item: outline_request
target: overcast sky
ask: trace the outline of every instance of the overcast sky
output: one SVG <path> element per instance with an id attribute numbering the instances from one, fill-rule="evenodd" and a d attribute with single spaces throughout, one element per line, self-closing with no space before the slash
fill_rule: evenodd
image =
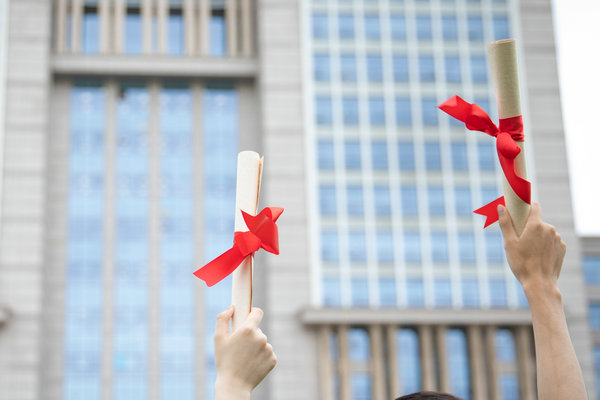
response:
<path id="1" fill-rule="evenodd" d="M 554 18 L 556 26 L 556 38 L 559 63 L 564 123 L 566 132 L 576 229 L 581 235 L 600 235 L 600 170 L 600 0 L 554 0 Z"/>

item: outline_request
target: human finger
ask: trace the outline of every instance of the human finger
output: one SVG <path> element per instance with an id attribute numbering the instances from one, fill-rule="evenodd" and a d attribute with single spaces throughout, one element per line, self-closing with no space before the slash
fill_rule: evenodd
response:
<path id="1" fill-rule="evenodd" d="M 261 308 L 253 307 L 245 321 L 245 324 L 249 325 L 250 327 L 257 328 L 262 320 L 264 314 Z"/>
<path id="2" fill-rule="evenodd" d="M 516 240 L 518 236 L 516 232 L 510 215 L 507 208 L 501 205 L 498 205 L 497 210 L 499 218 L 499 223 L 504 239 L 508 242 Z"/>
<path id="3" fill-rule="evenodd" d="M 215 337 L 219 337 L 226 336 L 229 332 L 229 322 L 233 315 L 234 311 L 234 306 L 230 305 L 227 309 L 217 315 L 216 323 L 215 328 Z"/>

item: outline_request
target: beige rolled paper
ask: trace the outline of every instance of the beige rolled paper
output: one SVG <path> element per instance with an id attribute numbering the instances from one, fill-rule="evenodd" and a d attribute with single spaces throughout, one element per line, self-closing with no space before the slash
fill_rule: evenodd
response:
<path id="1" fill-rule="evenodd" d="M 492 80 L 494 86 L 499 118 L 503 119 L 522 115 L 521 108 L 515 39 L 506 39 L 488 43 L 487 48 Z M 508 183 L 505 176 L 503 176 L 503 186 L 506 205 L 518 234 L 522 233 L 528 217 L 530 207 L 516 195 Z M 515 161 L 515 172 L 522 178 L 527 179 L 524 149 L 524 142 L 518 142 L 521 150 Z"/>
<path id="2" fill-rule="evenodd" d="M 242 210 L 252 215 L 256 215 L 261 181 L 263 159 L 255 151 L 243 151 L 238 154 L 237 169 L 235 231 L 247 231 L 248 229 L 243 219 L 241 212 Z M 236 330 L 245 319 L 250 312 L 252 299 L 252 283 L 253 255 L 248 256 L 232 274 L 232 304 L 235 308 L 235 312 L 232 320 L 232 331 Z"/>

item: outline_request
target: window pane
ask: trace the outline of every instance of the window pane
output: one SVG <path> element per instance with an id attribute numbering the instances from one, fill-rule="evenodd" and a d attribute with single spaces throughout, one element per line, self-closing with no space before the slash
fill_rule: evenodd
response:
<path id="1" fill-rule="evenodd" d="M 342 99 L 343 119 L 344 125 L 350 126 L 354 125 L 358 125 L 359 112 L 358 107 L 358 99 L 355 97 L 345 97 Z"/>
<path id="2" fill-rule="evenodd" d="M 345 164 L 347 169 L 352 170 L 361 168 L 361 156 L 360 143 L 357 141 L 347 141 L 345 144 Z"/>
<path id="3" fill-rule="evenodd" d="M 339 27 L 339 37 L 342 39 L 349 39 L 354 38 L 355 34 L 354 25 L 354 18 L 352 14 L 348 14 L 344 13 L 339 15 L 339 21 L 338 19 Z"/>
<path id="4" fill-rule="evenodd" d="M 355 82 L 357 78 L 357 74 L 356 59 L 355 55 L 351 54 L 342 54 L 340 57 L 341 81 L 346 82 Z"/>
<path id="5" fill-rule="evenodd" d="M 479 307 L 479 285 L 477 279 L 471 278 L 465 278 L 462 282 L 462 295 L 463 307 L 468 308 L 475 308 Z"/>
<path id="6" fill-rule="evenodd" d="M 392 14 L 390 18 L 390 25 L 391 35 L 393 39 L 398 40 L 402 40 L 406 39 L 406 22 L 403 14 Z"/>
<path id="7" fill-rule="evenodd" d="M 340 306 L 341 302 L 341 295 L 340 282 L 338 278 L 324 278 L 322 286 L 323 294 L 323 302 L 325 306 L 336 307 Z"/>
<path id="8" fill-rule="evenodd" d="M 589 316 L 591 329 L 595 331 L 600 331 L 600 303 L 596 303 L 594 302 L 589 304 Z"/>
<path id="9" fill-rule="evenodd" d="M 402 382 L 403 390 L 406 393 L 413 393 L 421 390 L 421 373 L 419 339 L 418 335 L 414 330 L 406 329 L 401 329 L 396 332 L 396 357 L 398 365 L 398 371 L 399 375 L 398 380 Z"/>
<path id="10" fill-rule="evenodd" d="M 583 267 L 587 284 L 600 284 L 600 256 L 584 256 L 583 263 Z"/>
<path id="11" fill-rule="evenodd" d="M 452 83 L 460 83 L 461 79 L 460 60 L 458 56 L 445 56 L 445 63 L 446 81 Z"/>
<path id="12" fill-rule="evenodd" d="M 96 7 L 85 7 L 82 19 L 82 26 L 81 31 L 83 36 L 81 40 L 81 49 L 83 53 L 97 53 L 99 50 L 99 21 L 97 9 Z"/>
<path id="13" fill-rule="evenodd" d="M 381 97 L 370 97 L 369 100 L 369 114 L 370 124 L 373 126 L 381 126 L 385 125 L 385 108 L 384 99 Z"/>
<path id="14" fill-rule="evenodd" d="M 445 232 L 431 232 L 431 242 L 432 258 L 433 262 L 438 263 L 443 263 L 448 262 L 448 249 L 447 236 Z"/>
<path id="15" fill-rule="evenodd" d="M 351 379 L 351 384 L 352 388 L 353 400 L 371 400 L 371 379 L 369 374 L 361 373 L 353 373 Z"/>
<path id="16" fill-rule="evenodd" d="M 317 145 L 318 149 L 317 148 L 318 158 L 318 165 L 319 169 L 324 170 L 329 170 L 334 168 L 334 151 L 333 142 L 330 140 L 320 140 Z"/>
<path id="17" fill-rule="evenodd" d="M 438 114 L 439 110 L 437 108 L 437 103 L 434 99 L 426 98 L 422 100 L 421 104 L 422 108 L 422 112 L 423 124 L 427 126 L 433 126 L 438 124 Z"/>
<path id="18" fill-rule="evenodd" d="M 404 233 L 404 243 L 405 261 L 411 263 L 421 263 L 421 245 L 420 236 L 419 232 L 413 231 L 408 231 Z"/>
<path id="19" fill-rule="evenodd" d="M 362 186 L 347 186 L 347 206 L 348 214 L 353 216 L 362 215 L 364 211 L 363 196 Z"/>
<path id="20" fill-rule="evenodd" d="M 349 251 L 350 261 L 360 263 L 366 261 L 366 234 L 362 231 L 351 231 L 348 238 L 349 240 Z"/>
<path id="21" fill-rule="evenodd" d="M 468 170 L 468 164 L 466 142 L 452 142 L 451 146 L 452 154 L 452 162 L 454 170 L 459 171 L 464 171 Z"/>
<path id="22" fill-rule="evenodd" d="M 471 264 L 475 263 L 476 259 L 475 245 L 475 241 L 473 232 L 458 232 L 459 259 L 461 263 Z"/>
<path id="23" fill-rule="evenodd" d="M 372 162 L 374 170 L 387 170 L 388 166 L 387 145 L 385 141 L 373 141 L 371 145 L 372 153 Z"/>
<path id="24" fill-rule="evenodd" d="M 375 212 L 376 216 L 389 216 L 391 213 L 390 194 L 389 187 L 385 186 L 374 186 L 374 194 Z"/>
<path id="25" fill-rule="evenodd" d="M 515 362 L 516 360 L 515 344 L 513 335 L 511 331 L 507 329 L 500 329 L 495 332 L 495 350 L 496 356 L 499 361 L 508 363 Z"/>
<path id="26" fill-rule="evenodd" d="M 410 126 L 412 123 L 410 98 L 396 98 L 396 124 L 400 126 Z"/>
<path id="27" fill-rule="evenodd" d="M 520 400 L 518 378 L 515 373 L 502 373 L 499 378 L 500 382 L 500 386 L 502 394 L 502 400 Z"/>
<path id="28" fill-rule="evenodd" d="M 379 230 L 376 237 L 377 241 L 377 251 L 378 261 L 381 263 L 390 263 L 394 261 L 394 242 L 392 232 L 391 230 Z"/>
<path id="29" fill-rule="evenodd" d="M 142 23 L 139 9 L 128 8 L 125 18 L 124 49 L 126 54 L 140 54 L 142 51 Z"/>
<path id="30" fill-rule="evenodd" d="M 443 15 L 442 18 L 442 33 L 444 40 L 452 41 L 457 39 L 457 24 L 456 17 L 452 15 Z"/>
<path id="31" fill-rule="evenodd" d="M 433 56 L 427 55 L 419 56 L 419 75 L 421 82 L 431 82 L 435 81 L 435 72 L 434 61 Z"/>
<path id="32" fill-rule="evenodd" d="M 417 191 L 416 186 L 408 185 L 403 185 L 401 189 L 402 212 L 404 216 L 418 216 L 418 206 Z"/>
<path id="33" fill-rule="evenodd" d="M 338 261 L 339 256 L 338 243 L 338 236 L 336 231 L 323 231 L 321 234 L 321 256 L 324 261 L 334 262 Z"/>
<path id="34" fill-rule="evenodd" d="M 415 167 L 414 158 L 414 148 L 412 142 L 407 141 L 403 141 L 398 143 L 398 150 L 399 166 L 401 170 L 406 171 L 414 171 Z"/>
<path id="35" fill-rule="evenodd" d="M 485 185 L 487 186 L 482 186 L 481 191 L 481 196 L 482 200 L 481 200 L 483 204 L 486 204 L 494 200 L 498 197 L 499 193 L 496 187 L 494 186 L 489 186 Z"/>
<path id="36" fill-rule="evenodd" d="M 429 212 L 431 216 L 441 216 L 445 215 L 445 209 L 444 194 L 443 187 L 439 186 L 429 186 L 428 189 L 428 198 Z"/>
<path id="37" fill-rule="evenodd" d="M 497 154 L 494 145 L 492 141 L 488 141 L 484 142 L 477 143 L 478 153 L 479 169 L 486 171 L 492 171 L 495 169 Z"/>
<path id="38" fill-rule="evenodd" d="M 221 57 L 225 56 L 227 51 L 226 38 L 226 24 L 224 14 L 218 13 L 213 12 L 210 18 L 210 55 L 214 57 Z"/>
<path id="39" fill-rule="evenodd" d="M 168 19 L 168 53 L 172 55 L 176 55 L 183 54 L 184 47 L 185 33 L 184 23 L 182 11 L 181 9 L 171 9 Z"/>
<path id="40" fill-rule="evenodd" d="M 370 54 L 366 56 L 367 66 L 367 77 L 370 82 L 381 82 L 383 77 L 382 70 L 382 57 L 379 55 Z"/>
<path id="41" fill-rule="evenodd" d="M 494 16 L 493 19 L 494 36 L 494 40 L 508 39 L 511 36 L 510 33 L 508 18 L 505 16 Z"/>
<path id="42" fill-rule="evenodd" d="M 474 41 L 483 41 L 483 27 L 482 18 L 478 16 L 468 16 L 468 34 L 469 40 Z"/>
<path id="43" fill-rule="evenodd" d="M 441 170 L 441 163 L 440 144 L 437 142 L 425 142 L 425 158 L 427 170 L 433 171 L 437 171 Z"/>
<path id="44" fill-rule="evenodd" d="M 499 278 L 490 279 L 489 285 L 490 295 L 490 305 L 493 307 L 506 307 L 507 305 L 506 285 L 504 279 Z"/>
<path id="45" fill-rule="evenodd" d="M 486 58 L 482 56 L 471 56 L 471 69 L 472 81 L 475 83 L 487 83 L 487 69 Z"/>
<path id="46" fill-rule="evenodd" d="M 393 66 L 394 80 L 398 82 L 408 82 L 409 77 L 409 73 L 408 58 L 406 55 L 401 55 L 397 54 L 393 56 Z"/>
<path id="47" fill-rule="evenodd" d="M 314 79 L 317 81 L 330 81 L 330 59 L 328 54 L 314 54 Z"/>
<path id="48" fill-rule="evenodd" d="M 368 282 L 367 279 L 357 278 L 353 278 L 351 281 L 351 298 L 352 306 L 357 307 L 364 307 L 368 306 L 369 302 Z M 358 350 L 351 349 L 351 353 Z"/>
<path id="49" fill-rule="evenodd" d="M 449 279 L 435 279 L 434 284 L 434 292 L 435 306 L 442 308 L 450 308 L 452 304 L 451 293 L 451 285 Z"/>
<path id="50" fill-rule="evenodd" d="M 349 330 L 348 334 L 349 356 L 350 360 L 355 361 L 370 361 L 370 346 L 369 335 L 365 329 L 354 328 Z"/>
<path id="51" fill-rule="evenodd" d="M 365 35 L 367 39 L 380 39 L 380 25 L 379 16 L 375 14 L 367 14 L 364 18 L 365 25 L 364 26 L 365 31 Z"/>
<path id="52" fill-rule="evenodd" d="M 502 263 L 504 255 L 503 240 L 499 232 L 494 232 L 486 231 L 484 235 L 485 236 L 486 254 L 488 262 L 493 263 Z"/>
<path id="53" fill-rule="evenodd" d="M 462 216 L 467 216 L 471 215 L 472 209 L 471 203 L 470 188 L 466 186 L 455 187 L 455 210 L 457 215 Z"/>
<path id="54" fill-rule="evenodd" d="M 321 215 L 336 215 L 336 196 L 335 187 L 331 185 L 321 185 L 319 189 L 320 211 Z"/>
<path id="55" fill-rule="evenodd" d="M 408 307 L 413 308 L 420 308 L 424 306 L 424 290 L 423 281 L 420 279 L 407 279 L 406 286 L 407 284 L 407 303 Z"/>
<path id="56" fill-rule="evenodd" d="M 380 278 L 379 281 L 380 305 L 383 307 L 396 307 L 396 288 L 394 279 L 390 278 Z"/>
<path id="57" fill-rule="evenodd" d="M 313 38 L 320 39 L 324 39 L 328 37 L 328 22 L 327 15 L 322 13 L 315 13 L 312 17 L 312 28 Z"/>
<path id="58" fill-rule="evenodd" d="M 420 40 L 431 40 L 432 36 L 431 20 L 429 16 L 425 15 L 417 15 L 416 20 L 417 38 Z"/>
<path id="59" fill-rule="evenodd" d="M 320 125 L 332 125 L 332 105 L 330 97 L 317 97 L 315 103 L 316 124 Z"/>
<path id="60" fill-rule="evenodd" d="M 446 334 L 446 347 L 448 367 L 449 379 L 451 383 L 451 392 L 455 395 L 466 400 L 470 399 L 470 381 L 469 360 L 467 348 L 467 342 L 465 333 L 461 330 L 455 329 L 449 329 Z"/>

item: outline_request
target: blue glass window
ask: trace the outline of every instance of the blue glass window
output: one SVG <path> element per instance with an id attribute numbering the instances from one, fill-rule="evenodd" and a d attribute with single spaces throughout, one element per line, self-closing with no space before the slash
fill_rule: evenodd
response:
<path id="1" fill-rule="evenodd" d="M 396 98 L 395 102 L 396 122 L 397 126 L 409 126 L 412 124 L 411 107 L 410 98 Z"/>
<path id="2" fill-rule="evenodd" d="M 391 214 L 390 191 L 388 186 L 375 186 L 374 189 L 375 216 L 388 216 Z"/>
<path id="3" fill-rule="evenodd" d="M 475 97 L 475 103 L 479 105 L 483 110 L 491 116 L 492 116 L 493 113 L 491 113 L 490 105 L 489 101 L 487 97 Z"/>
<path id="4" fill-rule="evenodd" d="M 385 141 L 376 140 L 378 141 L 372 141 L 371 145 L 372 155 L 372 164 L 374 170 L 387 170 L 388 166 L 387 145 Z"/>
<path id="5" fill-rule="evenodd" d="M 499 232 L 494 232 L 486 231 L 485 236 L 486 255 L 488 262 L 493 263 L 502 263 L 504 258 L 504 249 L 503 240 Z"/>
<path id="6" fill-rule="evenodd" d="M 98 11 L 97 7 L 92 7 L 86 6 L 83 11 L 81 33 L 82 33 L 81 46 L 82 53 L 97 53 L 99 50 L 99 24 Z"/>
<path id="7" fill-rule="evenodd" d="M 225 56 L 227 52 L 226 35 L 226 23 L 225 19 L 224 10 L 220 9 L 213 9 L 210 19 L 210 55 L 214 57 L 221 57 Z"/>
<path id="8" fill-rule="evenodd" d="M 499 378 L 502 395 L 502 400 L 520 400 L 518 377 L 515 373 L 502 373 Z"/>
<path id="9" fill-rule="evenodd" d="M 481 187 L 481 200 L 483 204 L 486 204 L 494 200 L 498 197 L 499 193 L 496 187 L 494 186 L 490 186 L 486 185 Z"/>
<path id="10" fill-rule="evenodd" d="M 583 268 L 585 275 L 586 283 L 593 285 L 600 284 L 600 256 L 584 256 L 583 261 Z"/>
<path id="11" fill-rule="evenodd" d="M 469 16 L 467 21 L 468 31 L 468 36 L 469 40 L 474 41 L 483 41 L 483 27 L 482 18 L 479 16 Z"/>
<path id="12" fill-rule="evenodd" d="M 463 307 L 468 308 L 475 308 L 479 307 L 479 285 L 477 279 L 473 278 L 465 278 L 462 282 L 462 295 Z"/>
<path id="13" fill-rule="evenodd" d="M 408 57 L 403 54 L 395 54 L 393 57 L 393 68 L 394 80 L 398 82 L 408 82 L 409 76 L 409 72 Z"/>
<path id="14" fill-rule="evenodd" d="M 379 283 L 380 305 L 383 307 L 395 307 L 397 302 L 396 297 L 396 289 L 395 282 L 393 278 L 380 278 Z"/>
<path id="15" fill-rule="evenodd" d="M 353 125 L 358 125 L 359 118 L 358 101 L 357 97 L 345 97 L 342 99 L 343 119 L 343 123 L 348 126 Z"/>
<path id="16" fill-rule="evenodd" d="M 468 163 L 466 143 L 464 142 L 451 142 L 452 157 L 452 161 L 453 169 L 457 171 L 464 171 L 468 170 Z"/>
<path id="17" fill-rule="evenodd" d="M 317 146 L 318 167 L 322 170 L 330 170 L 334 168 L 334 146 L 332 140 L 319 140 Z"/>
<path id="18" fill-rule="evenodd" d="M 455 395 L 466 400 L 471 398 L 470 387 L 470 379 L 469 362 L 467 346 L 467 341 L 465 333 L 461 330 L 455 329 L 449 329 L 446 334 L 446 346 L 449 380 L 451 383 L 451 392 Z"/>
<path id="19" fill-rule="evenodd" d="M 407 286 L 407 303 L 408 307 L 413 308 L 420 308 L 424 306 L 424 287 L 422 279 L 416 279 L 412 278 L 407 280 L 406 284 Z"/>
<path id="20" fill-rule="evenodd" d="M 369 336 L 366 330 L 358 328 L 352 328 L 348 333 L 349 356 L 350 360 L 355 361 L 370 361 L 370 345 Z"/>
<path id="21" fill-rule="evenodd" d="M 513 335 L 511 331 L 507 329 L 500 329 L 495 332 L 495 353 L 498 360 L 502 362 L 508 362 L 508 363 L 516 361 L 516 357 L 515 344 Z"/>
<path id="22" fill-rule="evenodd" d="M 490 279 L 489 283 L 490 299 L 490 305 L 493 307 L 507 307 L 507 302 L 506 285 L 504 279 L 500 278 L 493 278 L 495 279 Z"/>
<path id="23" fill-rule="evenodd" d="M 383 77 L 382 66 L 382 56 L 373 54 L 368 54 L 366 58 L 367 66 L 367 77 L 370 82 L 381 82 Z"/>
<path id="24" fill-rule="evenodd" d="M 314 79 L 317 81 L 330 81 L 330 58 L 328 54 L 314 54 Z"/>
<path id="25" fill-rule="evenodd" d="M 435 69 L 433 56 L 429 55 L 420 55 L 418 61 L 419 59 L 419 75 L 421 82 L 431 82 L 435 81 Z"/>
<path id="26" fill-rule="evenodd" d="M 373 126 L 381 126 L 385 125 L 385 105 L 383 97 L 369 97 L 369 114 L 370 124 Z"/>
<path id="27" fill-rule="evenodd" d="M 589 306 L 589 314 L 590 326 L 592 330 L 596 331 L 600 331 L 600 303 L 595 302 L 591 302 Z"/>
<path id="28" fill-rule="evenodd" d="M 596 372 L 595 377 L 596 375 L 596 382 L 600 382 L 600 346 L 596 345 L 595 347 L 594 345 L 594 363 Z M 600 396 L 600 385 L 597 385 L 597 395 Z"/>
<path id="29" fill-rule="evenodd" d="M 460 60 L 458 56 L 449 55 L 445 57 L 445 73 L 446 81 L 452 83 L 461 83 L 461 77 Z"/>
<path id="30" fill-rule="evenodd" d="M 124 50 L 126 54 L 140 54 L 142 51 L 142 22 L 139 8 L 128 7 L 125 16 L 125 30 L 123 38 L 124 40 Z"/>
<path id="31" fill-rule="evenodd" d="M 313 38 L 320 39 L 326 39 L 328 36 L 328 19 L 326 14 L 322 13 L 314 13 L 312 17 L 312 32 Z"/>
<path id="32" fill-rule="evenodd" d="M 361 231 L 350 231 L 348 236 L 349 244 L 349 257 L 351 262 L 362 262 L 366 261 L 366 237 L 365 232 Z"/>
<path id="33" fill-rule="evenodd" d="M 431 244 L 432 258 L 433 262 L 438 263 L 443 263 L 448 262 L 448 247 L 447 236 L 445 232 L 431 232 Z"/>
<path id="34" fill-rule="evenodd" d="M 493 17 L 493 22 L 494 40 L 506 39 L 510 38 L 510 33 L 509 22 L 507 16 L 502 16 L 498 15 Z"/>
<path id="35" fill-rule="evenodd" d="M 422 40 L 431 40 L 432 36 L 432 31 L 431 18 L 427 15 L 417 15 L 416 20 L 417 39 Z"/>
<path id="36" fill-rule="evenodd" d="M 315 103 L 316 124 L 320 125 L 332 125 L 332 103 L 330 97 L 317 97 Z"/>
<path id="37" fill-rule="evenodd" d="M 444 40 L 452 41 L 457 40 L 458 35 L 457 32 L 457 21 L 455 16 L 451 15 L 443 15 L 442 18 L 442 33 Z"/>
<path id="38" fill-rule="evenodd" d="M 365 35 L 367 39 L 380 39 L 380 22 L 378 14 L 367 14 L 364 18 L 364 23 Z"/>
<path id="39" fill-rule="evenodd" d="M 185 35 L 185 28 L 183 16 L 183 10 L 180 8 L 172 8 L 169 13 L 168 22 L 168 53 L 172 55 L 178 55 L 183 54 L 184 49 Z"/>
<path id="40" fill-rule="evenodd" d="M 402 141 L 398 143 L 398 158 L 399 166 L 400 170 L 405 171 L 414 171 L 415 167 L 414 152 L 414 147 L 412 141 Z"/>
<path id="41" fill-rule="evenodd" d="M 351 383 L 353 398 L 356 400 L 371 400 L 371 378 L 369 374 L 361 373 L 354 373 L 351 377 Z"/>
<path id="42" fill-rule="evenodd" d="M 434 280 L 434 298 L 436 307 L 445 308 L 450 308 L 452 304 L 451 291 L 451 284 L 449 279 L 439 278 Z"/>
<path id="43" fill-rule="evenodd" d="M 480 169 L 486 171 L 493 171 L 495 168 L 497 155 L 493 141 L 486 141 L 484 142 L 480 142 L 477 144 L 478 152 L 478 160 Z"/>
<path id="44" fill-rule="evenodd" d="M 441 170 L 441 153 L 440 146 L 439 142 L 425 142 L 425 156 L 426 166 L 427 170 L 433 171 L 437 171 Z"/>
<path id="45" fill-rule="evenodd" d="M 414 330 L 406 329 L 401 329 L 396 332 L 396 358 L 398 361 L 398 372 L 400 376 L 398 380 L 402 382 L 403 390 L 406 393 L 413 393 L 421 390 L 421 367 L 420 358 L 419 339 L 417 334 Z"/>
<path id="46" fill-rule="evenodd" d="M 341 80 L 344 82 L 355 82 L 357 79 L 357 73 L 356 58 L 354 54 L 341 54 L 340 58 Z"/>
<path id="47" fill-rule="evenodd" d="M 354 19 L 353 15 L 349 13 L 344 13 L 339 15 L 338 23 L 339 25 L 339 37 L 342 39 L 351 39 L 355 37 Z"/>
<path id="48" fill-rule="evenodd" d="M 360 169 L 361 167 L 361 154 L 360 143 L 357 141 L 347 141 L 344 146 L 345 150 L 345 164 L 347 169 L 351 170 Z"/>
<path id="49" fill-rule="evenodd" d="M 424 98 L 421 102 L 423 124 L 427 126 L 433 126 L 438 124 L 438 115 L 439 111 L 437 108 L 437 103 L 435 99 L 428 98 Z"/>
<path id="50" fill-rule="evenodd" d="M 339 258 L 339 252 L 338 235 L 336 231 L 331 231 L 327 230 L 321 232 L 321 256 L 323 261 L 336 262 Z"/>
<path id="51" fill-rule="evenodd" d="M 471 56 L 471 71 L 472 81 L 475 83 L 487 83 L 487 67 L 486 60 L 484 56 Z"/>
<path id="52" fill-rule="evenodd" d="M 340 280 L 337 278 L 324 278 L 322 284 L 323 298 L 323 302 L 325 306 L 334 307 L 339 307 L 341 304 L 341 295 Z"/>
<path id="53" fill-rule="evenodd" d="M 442 186 L 428 186 L 428 204 L 429 212 L 431 216 L 441 216 L 445 215 L 444 191 Z"/>
<path id="54" fill-rule="evenodd" d="M 347 206 L 348 214 L 353 216 L 360 215 L 364 214 L 364 207 L 362 186 L 347 186 Z"/>
<path id="55" fill-rule="evenodd" d="M 377 243 L 377 255 L 379 263 L 390 263 L 394 261 L 394 244 L 393 235 L 391 230 L 378 230 L 376 235 Z"/>
<path id="56" fill-rule="evenodd" d="M 455 188 L 455 210 L 457 215 L 462 216 L 467 216 L 471 215 L 472 210 L 471 201 L 470 188 L 467 186 L 459 186 Z"/>
<path id="57" fill-rule="evenodd" d="M 336 193 L 334 185 L 321 185 L 319 189 L 319 197 L 320 211 L 321 215 L 335 215 L 337 207 L 336 206 Z"/>
<path id="58" fill-rule="evenodd" d="M 402 185 L 401 192 L 402 212 L 404 216 L 418 216 L 418 204 L 417 191 L 416 186 L 412 185 Z"/>
<path id="59" fill-rule="evenodd" d="M 458 232 L 459 259 L 461 263 L 473 264 L 476 260 L 475 245 L 475 241 L 473 232 Z"/>
<path id="60" fill-rule="evenodd" d="M 368 306 L 369 302 L 369 298 L 368 283 L 367 279 L 361 278 L 352 278 L 351 281 L 351 296 L 352 306 L 357 307 L 364 307 Z M 351 353 L 358 350 L 352 349 Z"/>
<path id="61" fill-rule="evenodd" d="M 392 14 L 390 17 L 390 25 L 391 37 L 395 40 L 402 40 L 406 39 L 406 21 L 404 15 L 400 14 Z"/>
<path id="62" fill-rule="evenodd" d="M 411 263 L 421 263 L 421 246 L 420 233 L 417 231 L 405 231 L 404 234 L 404 245 L 405 261 Z"/>

